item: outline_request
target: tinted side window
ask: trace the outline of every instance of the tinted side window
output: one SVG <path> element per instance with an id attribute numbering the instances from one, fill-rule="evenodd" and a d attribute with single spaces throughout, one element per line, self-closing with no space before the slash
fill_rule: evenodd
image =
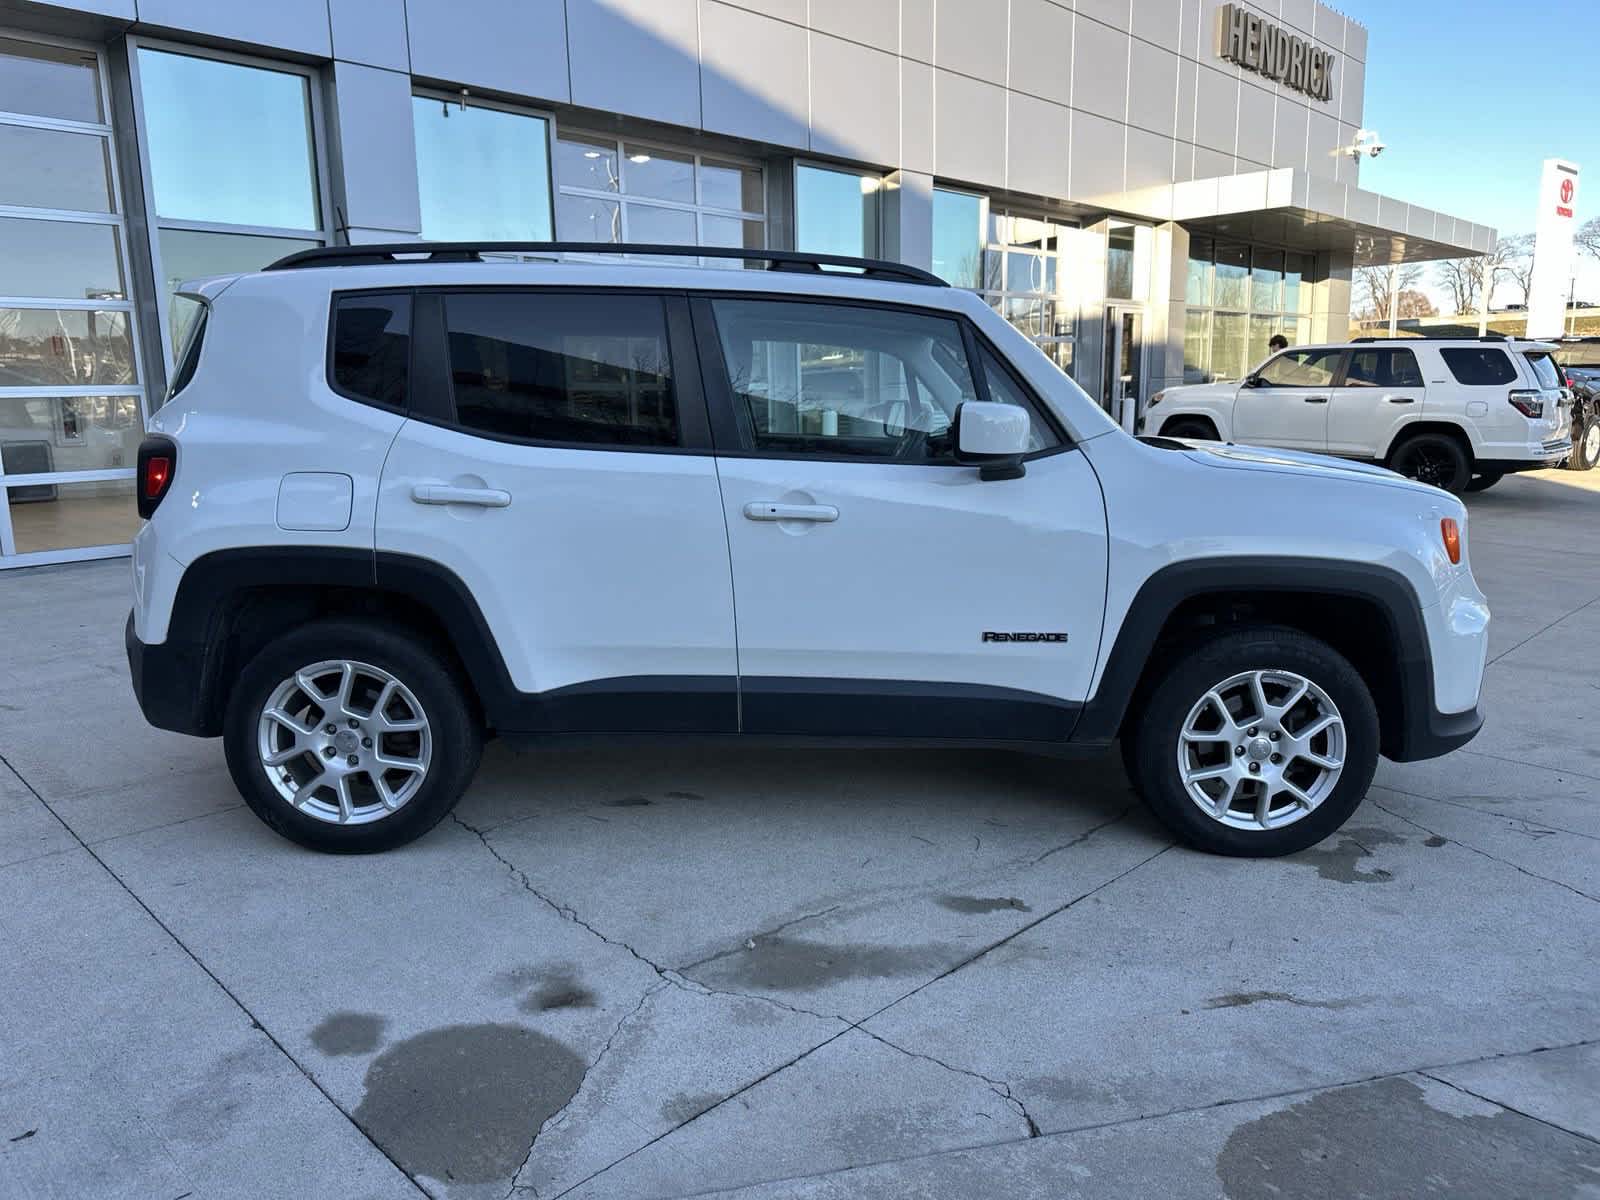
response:
<path id="1" fill-rule="evenodd" d="M 1056 447 L 1060 444 L 1060 439 L 1036 410 L 1034 404 L 988 347 L 984 346 L 979 350 L 990 401 L 1013 404 L 1028 410 L 1031 421 L 1029 453 Z"/>
<path id="2" fill-rule="evenodd" d="M 1396 348 L 1373 348 L 1353 351 L 1345 382 L 1345 386 L 1400 387 L 1423 387 L 1424 381 L 1414 353 L 1410 349 Z"/>
<path id="3" fill-rule="evenodd" d="M 1541 388 L 1552 389 L 1561 387 L 1561 379 L 1551 358 L 1547 353 L 1529 353 L 1524 356 L 1530 364 Z"/>
<path id="4" fill-rule="evenodd" d="M 411 304 L 409 294 L 343 296 L 336 302 L 333 318 L 331 375 L 334 388 L 351 397 L 394 408 L 406 407 L 410 353 Z"/>
<path id="5" fill-rule="evenodd" d="M 978 399 L 959 322 L 931 314 L 864 307 L 781 301 L 718 299 L 713 306 L 745 449 L 894 459 L 912 462 L 954 462 L 949 433 L 957 404 Z"/>
<path id="6" fill-rule="evenodd" d="M 478 292 L 452 293 L 445 300 L 450 365 L 457 419 L 464 427 L 491 435 L 538 441 L 601 445 L 670 446 L 680 443 L 664 305 L 660 297 L 625 294 Z"/>
<path id="7" fill-rule="evenodd" d="M 184 346 L 171 379 L 165 399 L 169 401 L 187 387 L 197 369 L 209 314 L 209 306 L 197 301 L 191 301 L 195 309 Z"/>
<path id="8" fill-rule="evenodd" d="M 1468 348 L 1447 348 L 1440 351 L 1442 358 L 1458 383 L 1471 386 L 1501 385 L 1516 382 L 1516 370 L 1503 350 L 1491 347 L 1472 347 Z"/>
<path id="9" fill-rule="evenodd" d="M 1343 349 L 1329 349 L 1290 350 L 1271 360 L 1260 369 L 1258 375 L 1265 384 L 1276 387 L 1326 387 L 1331 384 Z"/>

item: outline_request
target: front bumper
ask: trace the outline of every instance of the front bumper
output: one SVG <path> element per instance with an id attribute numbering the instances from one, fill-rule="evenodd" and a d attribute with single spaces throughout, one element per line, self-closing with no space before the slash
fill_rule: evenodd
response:
<path id="1" fill-rule="evenodd" d="M 1387 750 L 1385 756 L 1396 762 L 1418 761 L 1442 756 L 1466 744 L 1476 736 L 1483 726 L 1485 718 L 1481 703 L 1472 709 L 1461 713 L 1446 714 L 1429 707 L 1420 720 L 1407 720 L 1405 731 L 1398 745 Z"/>
<path id="2" fill-rule="evenodd" d="M 220 715 L 206 712 L 201 702 L 204 693 L 202 683 L 206 660 L 203 647 L 170 641 L 162 644 L 148 645 L 140 641 L 135 631 L 134 618 L 130 612 L 125 630 L 125 642 L 133 691 L 146 720 L 157 728 L 198 736 L 218 736 L 221 731 Z"/>

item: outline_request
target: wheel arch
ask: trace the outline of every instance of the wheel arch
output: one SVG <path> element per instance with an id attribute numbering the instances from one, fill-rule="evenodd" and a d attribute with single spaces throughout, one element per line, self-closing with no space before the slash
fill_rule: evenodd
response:
<path id="1" fill-rule="evenodd" d="M 1431 653 L 1418 599 L 1410 583 L 1398 571 L 1372 564 L 1262 557 L 1229 557 L 1173 564 L 1152 575 L 1139 589 L 1121 624 L 1098 683 L 1074 731 L 1074 741 L 1108 742 L 1117 737 L 1174 650 L 1214 629 L 1243 624 L 1272 624 L 1296 629 L 1327 642 L 1352 662 L 1371 690 L 1379 711 L 1382 753 L 1402 758 L 1433 712 Z"/>
<path id="2" fill-rule="evenodd" d="M 1158 433 L 1162 436 L 1168 436 L 1167 431 L 1169 427 L 1181 421 L 1191 421 L 1203 423 L 1210 427 L 1216 440 L 1222 440 L 1222 432 L 1215 415 L 1209 412 L 1199 411 L 1177 411 L 1165 415 Z"/>
<path id="3" fill-rule="evenodd" d="M 1450 420 L 1432 417 L 1418 417 L 1404 422 L 1394 429 L 1386 445 L 1379 448 L 1378 460 L 1386 464 L 1404 442 L 1420 434 L 1433 433 L 1451 437 L 1458 441 L 1467 455 L 1470 465 L 1475 463 L 1480 456 L 1478 448 L 1474 443 L 1471 429 L 1467 425 Z"/>

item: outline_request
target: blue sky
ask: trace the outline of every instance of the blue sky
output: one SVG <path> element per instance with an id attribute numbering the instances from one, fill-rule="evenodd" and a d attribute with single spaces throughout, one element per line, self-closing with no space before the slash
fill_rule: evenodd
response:
<path id="1" fill-rule="evenodd" d="M 1492 226 L 1503 236 L 1533 231 L 1542 160 L 1562 156 L 1584 168 L 1577 222 L 1600 214 L 1600 11 L 1598 0 L 1525 0 L 1518 4 L 1475 0 L 1338 0 L 1338 7 L 1370 29 L 1363 123 L 1379 132 L 1388 148 L 1380 158 L 1362 160 L 1360 186 Z M 1580 273 L 1579 292 L 1600 301 L 1600 265 L 1590 258 Z M 1515 299 L 1515 288 L 1499 298 Z"/>

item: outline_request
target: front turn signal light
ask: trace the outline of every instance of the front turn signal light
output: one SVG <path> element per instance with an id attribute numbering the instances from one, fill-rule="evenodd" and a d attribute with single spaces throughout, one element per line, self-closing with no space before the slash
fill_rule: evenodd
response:
<path id="1" fill-rule="evenodd" d="M 1442 541 L 1446 553 L 1451 563 L 1459 565 L 1461 559 L 1461 539 L 1459 527 L 1457 521 L 1452 518 L 1443 518 L 1440 523 Z"/>

